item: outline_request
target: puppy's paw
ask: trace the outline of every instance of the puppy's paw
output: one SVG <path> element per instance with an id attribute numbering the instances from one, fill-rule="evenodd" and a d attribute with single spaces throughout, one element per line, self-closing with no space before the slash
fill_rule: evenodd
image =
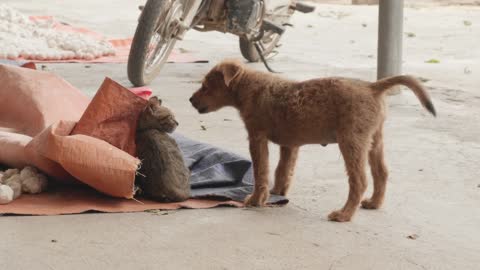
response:
<path id="1" fill-rule="evenodd" d="M 371 199 L 366 199 L 361 202 L 361 204 L 362 208 L 367 209 L 376 209 L 380 208 L 381 204 L 381 202 Z"/>
<path id="2" fill-rule="evenodd" d="M 331 212 L 328 216 L 328 218 L 330 221 L 341 222 L 347 222 L 351 220 L 352 214 L 346 213 L 345 211 L 341 210 Z"/>
<path id="3" fill-rule="evenodd" d="M 285 196 L 287 194 L 287 190 L 284 188 L 280 188 L 274 187 L 270 190 L 270 194 L 278 195 L 283 196 Z"/>
<path id="4" fill-rule="evenodd" d="M 269 197 L 268 189 L 264 191 L 258 192 L 254 192 L 254 193 L 246 197 L 245 202 L 245 206 L 250 207 L 264 207 Z"/>

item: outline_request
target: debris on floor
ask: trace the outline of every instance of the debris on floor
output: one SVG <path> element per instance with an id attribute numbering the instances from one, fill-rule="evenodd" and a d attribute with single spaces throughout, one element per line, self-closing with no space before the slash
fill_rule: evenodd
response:
<path id="1" fill-rule="evenodd" d="M 415 234 L 410 234 L 412 235 L 408 235 L 407 238 L 413 240 L 417 240 L 415 239 L 419 238 L 419 235 Z"/>

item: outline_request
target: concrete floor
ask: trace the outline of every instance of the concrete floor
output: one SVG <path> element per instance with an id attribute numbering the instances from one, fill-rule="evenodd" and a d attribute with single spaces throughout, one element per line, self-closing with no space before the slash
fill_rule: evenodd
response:
<path id="1" fill-rule="evenodd" d="M 343 205 L 348 187 L 341 156 L 336 146 L 307 146 L 302 148 L 295 181 L 289 197 L 291 201 L 286 207 L 257 209 L 219 208 L 204 210 L 182 210 L 164 213 L 92 214 L 41 217 L 15 216 L 0 217 L 0 269 L 287 269 L 478 269 L 480 262 L 480 108 L 480 49 L 480 7 L 409 7 L 405 12 L 405 33 L 405 54 L 404 72 L 425 78 L 439 115 L 436 119 L 428 115 L 409 90 L 389 98 L 390 109 L 385 129 L 387 161 L 391 172 L 385 206 L 379 211 L 359 210 L 352 222 L 343 224 L 328 222 L 326 216 L 330 211 Z M 370 80 L 375 79 L 376 35 L 376 6 L 321 5 L 313 15 L 296 14 L 293 20 L 294 28 L 287 29 L 280 52 L 270 64 L 292 80 L 328 76 L 350 76 Z M 235 111 L 228 108 L 213 114 L 199 116 L 189 105 L 188 98 L 199 85 L 199 80 L 217 61 L 225 57 L 240 57 L 237 39 L 231 35 L 191 32 L 178 46 L 210 60 L 210 64 L 167 64 L 160 77 L 150 86 L 175 112 L 180 122 L 179 133 L 248 155 L 246 134 Z M 89 27 L 113 37 L 129 37 L 135 29 L 138 1 L 125 0 L 83 1 L 44 0 L 33 3 L 29 0 L 2 0 L 30 14 L 50 14 L 72 23 Z M 104 77 L 108 76 L 128 86 L 125 64 L 92 65 L 89 69 L 80 64 L 54 64 L 47 67 L 90 95 L 94 94 Z M 278 158 L 277 148 L 271 145 L 271 168 Z M 425 63 L 431 59 L 440 60 L 438 64 Z M 254 68 L 263 69 L 262 64 L 253 64 Z M 418 235 L 417 239 L 408 239 L 409 235 Z"/>

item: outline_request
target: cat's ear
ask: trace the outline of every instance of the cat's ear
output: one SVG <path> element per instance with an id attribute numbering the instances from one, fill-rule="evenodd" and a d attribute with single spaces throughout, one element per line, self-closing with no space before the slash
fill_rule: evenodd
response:
<path id="1" fill-rule="evenodd" d="M 150 103 L 145 107 L 144 111 L 148 113 L 149 115 L 153 115 L 154 113 L 154 107 L 153 109 L 154 105 Z"/>
<path id="2" fill-rule="evenodd" d="M 150 105 L 161 105 L 162 102 L 163 101 L 156 96 L 152 96 L 154 97 L 150 97 L 149 102 L 148 100 L 149 104 Z"/>

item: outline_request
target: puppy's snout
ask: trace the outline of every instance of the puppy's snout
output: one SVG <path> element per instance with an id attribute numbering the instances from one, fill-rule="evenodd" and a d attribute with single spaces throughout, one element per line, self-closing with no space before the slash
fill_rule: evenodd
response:
<path id="1" fill-rule="evenodd" d="M 197 100 L 196 101 L 193 95 L 189 100 L 192 106 L 195 107 L 196 107 L 197 103 L 198 103 Z"/>

